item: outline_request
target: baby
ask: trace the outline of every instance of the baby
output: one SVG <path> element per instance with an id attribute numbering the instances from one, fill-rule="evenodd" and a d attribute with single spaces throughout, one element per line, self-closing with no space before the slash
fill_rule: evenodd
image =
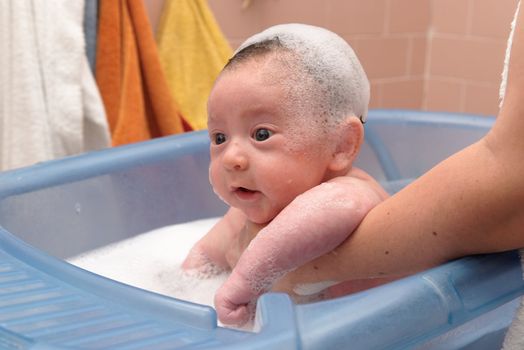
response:
<path id="1" fill-rule="evenodd" d="M 288 24 L 271 27 L 244 42 L 217 78 L 208 100 L 208 128 L 211 144 L 210 182 L 218 196 L 230 206 L 229 212 L 192 248 L 182 267 L 208 273 L 232 269 L 231 275 L 214 297 L 219 319 L 224 323 L 241 325 L 250 319 L 257 297 L 268 290 L 288 292 L 297 301 L 316 300 L 342 294 L 338 280 L 314 285 L 294 285 L 289 277 L 292 270 L 332 250 L 345 240 L 352 231 L 332 225 L 330 236 L 304 235 L 298 230 L 290 237 L 264 235 L 264 228 L 268 223 L 286 225 L 276 217 L 283 209 L 301 217 L 324 210 L 323 203 L 315 199 L 319 193 L 353 193 L 353 201 L 340 201 L 341 213 L 353 213 L 350 219 L 354 230 L 369 210 L 387 197 L 387 193 L 365 172 L 352 166 L 363 141 L 363 123 L 366 117 L 369 99 L 369 85 L 365 73 L 352 49 L 342 38 L 325 29 L 302 24 Z M 298 195 L 307 195 L 311 200 L 307 208 L 294 208 L 293 201 Z M 331 212 L 326 211 L 324 226 L 329 226 Z M 239 269 L 234 269 L 240 259 Z"/>

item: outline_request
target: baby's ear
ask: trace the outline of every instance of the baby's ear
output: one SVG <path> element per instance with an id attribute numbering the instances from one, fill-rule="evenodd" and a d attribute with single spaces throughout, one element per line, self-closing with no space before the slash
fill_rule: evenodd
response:
<path id="1" fill-rule="evenodd" d="M 330 170 L 336 172 L 344 170 L 348 170 L 351 168 L 352 164 L 359 152 L 364 138 L 364 129 L 362 123 L 358 117 L 354 116 L 349 116 L 344 121 L 339 124 L 337 136 L 339 137 L 338 143 L 329 166 Z"/>

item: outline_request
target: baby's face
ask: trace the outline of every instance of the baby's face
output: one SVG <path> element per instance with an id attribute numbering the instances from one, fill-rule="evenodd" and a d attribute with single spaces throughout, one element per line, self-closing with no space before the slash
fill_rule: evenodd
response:
<path id="1" fill-rule="evenodd" d="M 275 66 L 265 61 L 260 62 L 251 60 L 232 70 L 223 73 L 212 90 L 208 103 L 208 128 L 211 141 L 210 150 L 211 157 L 210 172 L 210 180 L 216 193 L 229 205 L 241 209 L 247 216 L 250 221 L 261 224 L 269 222 L 299 194 L 325 181 L 328 173 L 328 165 L 332 151 L 327 147 L 326 136 L 312 121 L 312 116 L 298 116 L 292 113 L 293 107 L 286 89 L 275 77 Z M 272 77 L 268 78 L 271 71 Z"/>

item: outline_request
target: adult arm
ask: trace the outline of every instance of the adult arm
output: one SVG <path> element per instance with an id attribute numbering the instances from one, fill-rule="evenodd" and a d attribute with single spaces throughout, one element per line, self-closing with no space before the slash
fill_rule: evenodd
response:
<path id="1" fill-rule="evenodd" d="M 373 209 L 346 242 L 330 254 L 310 263 L 294 273 L 296 282 L 313 282 L 323 279 L 355 279 L 380 276 L 393 276 L 416 272 L 461 256 L 510 250 L 524 247 L 524 136 L 524 11 L 520 11 L 517 17 L 504 102 L 492 130 L 480 141 L 445 160 L 409 186 Z"/>
<path id="2" fill-rule="evenodd" d="M 401 276 L 419 271 L 465 255 L 502 251 L 524 247 L 524 161 L 524 69 L 524 22 L 522 10 L 517 19 L 511 55 L 505 100 L 493 129 L 478 142 L 446 159 L 406 188 L 372 209 L 351 236 L 341 245 L 332 252 L 304 265 L 287 276 L 295 284 L 316 283 L 326 281 L 340 281 Z M 264 231 L 268 235 L 285 235 L 298 227 L 303 234 L 322 233 L 327 236 L 334 227 L 343 227 L 351 233 L 350 214 L 342 215 L 333 205 L 328 226 L 324 224 L 325 217 L 322 211 L 313 212 L 306 219 L 301 221 L 289 211 L 282 211 Z M 308 203 L 304 201 L 307 196 L 299 196 L 292 204 L 299 207 Z M 276 224 L 280 221 L 286 222 L 286 226 Z M 326 203 L 330 203 L 328 198 L 324 198 Z M 242 261 L 235 267 L 240 268 Z"/>

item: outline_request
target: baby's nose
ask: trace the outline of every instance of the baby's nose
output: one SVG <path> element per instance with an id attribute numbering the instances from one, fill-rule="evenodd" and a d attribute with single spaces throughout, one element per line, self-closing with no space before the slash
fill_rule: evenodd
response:
<path id="1" fill-rule="evenodd" d="M 248 158 L 246 152 L 242 148 L 240 144 L 235 142 L 229 144 L 224 154 L 223 159 L 224 167 L 229 170 L 233 170 L 237 171 L 246 170 L 248 167 Z"/>

